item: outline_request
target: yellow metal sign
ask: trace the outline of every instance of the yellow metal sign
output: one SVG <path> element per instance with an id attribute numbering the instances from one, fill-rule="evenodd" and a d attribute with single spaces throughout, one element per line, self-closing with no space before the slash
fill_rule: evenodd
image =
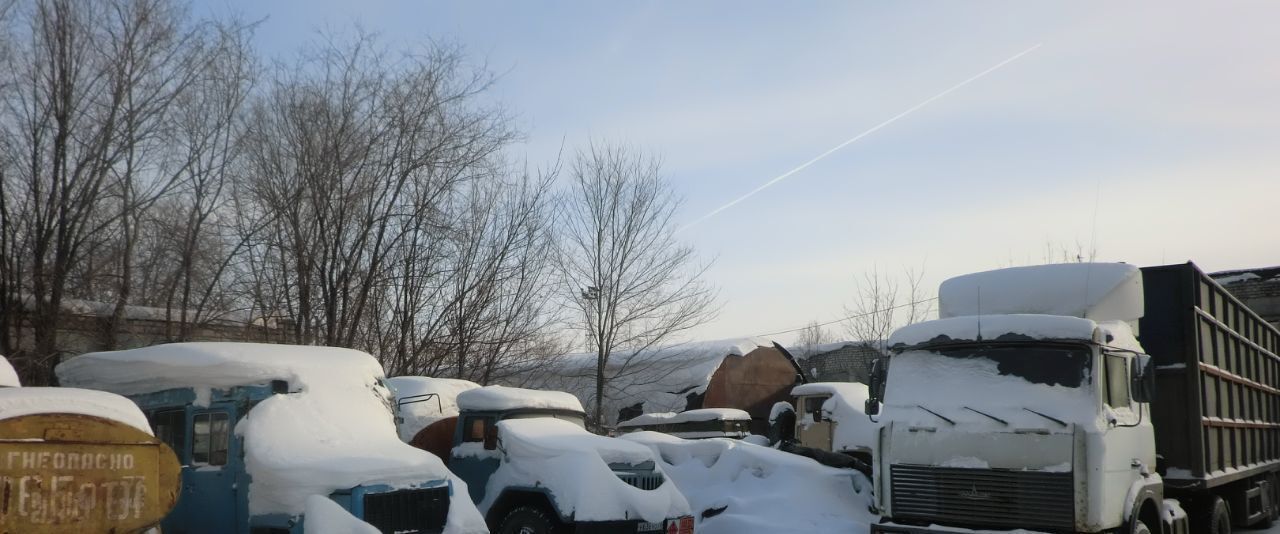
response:
<path id="1" fill-rule="evenodd" d="M 173 452 L 154 437 L 122 423 L 89 416 L 62 414 L 40 414 L 0 421 L 0 533 L 104 532 L 132 532 L 157 524 L 174 507 L 180 487 L 180 466 Z"/>

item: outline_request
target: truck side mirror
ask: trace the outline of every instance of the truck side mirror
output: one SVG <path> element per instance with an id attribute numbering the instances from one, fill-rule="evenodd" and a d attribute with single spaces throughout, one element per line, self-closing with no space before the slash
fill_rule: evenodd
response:
<path id="1" fill-rule="evenodd" d="M 1131 389 L 1133 399 L 1140 403 L 1148 403 L 1154 401 L 1155 389 L 1155 371 L 1153 359 L 1149 355 L 1137 354 L 1131 364 Z"/>
<path id="2" fill-rule="evenodd" d="M 496 424 L 490 424 L 486 426 L 484 435 L 483 446 L 484 450 L 494 450 L 497 448 L 498 432 Z"/>
<path id="3" fill-rule="evenodd" d="M 880 408 L 880 402 L 873 398 L 868 398 L 864 404 L 864 413 L 869 416 L 874 416 L 879 414 Z"/>
<path id="4" fill-rule="evenodd" d="M 873 361 L 869 375 L 869 382 L 868 386 L 870 399 L 879 402 L 883 395 L 884 384 L 886 372 L 885 367 L 885 361 L 882 357 Z"/>

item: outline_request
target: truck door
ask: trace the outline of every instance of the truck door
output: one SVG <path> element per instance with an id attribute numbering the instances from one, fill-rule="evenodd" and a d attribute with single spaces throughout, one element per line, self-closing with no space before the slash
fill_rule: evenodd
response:
<path id="1" fill-rule="evenodd" d="M 243 467 L 239 444 L 231 433 L 237 410 L 233 403 L 215 403 L 207 408 L 188 407 L 180 412 L 185 421 L 179 455 L 183 463 L 183 488 L 176 507 L 163 524 L 163 531 L 167 533 L 191 534 L 204 533 L 238 533 L 247 531 L 248 518 L 239 493 L 249 489 L 240 483 Z M 160 412 L 156 420 L 171 423 L 177 418 L 173 412 Z M 162 434 L 161 426 L 157 424 L 157 435 Z M 166 432 L 176 441 L 176 433 Z"/>
<path id="2" fill-rule="evenodd" d="M 485 450 L 485 435 L 493 431 L 496 422 L 496 416 L 462 415 L 458 430 L 462 438 L 451 452 L 448 467 L 467 484 L 472 501 L 478 505 L 484 500 L 486 486 L 489 478 L 499 467 L 500 458 L 498 450 Z M 487 510 L 481 509 L 481 513 L 487 513 Z"/>
<path id="3" fill-rule="evenodd" d="M 825 394 L 817 396 L 806 396 L 800 397 L 799 402 L 802 412 L 796 415 L 796 436 L 801 445 L 828 451 L 832 450 L 833 423 L 822 413 L 822 406 L 830 396 Z"/>

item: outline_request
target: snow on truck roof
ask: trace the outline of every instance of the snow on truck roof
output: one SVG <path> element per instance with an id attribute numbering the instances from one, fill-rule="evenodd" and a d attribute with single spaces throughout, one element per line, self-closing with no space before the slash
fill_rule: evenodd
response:
<path id="1" fill-rule="evenodd" d="M 464 391 L 457 395 L 457 405 L 463 411 L 502 411 L 518 409 L 545 409 L 584 412 L 583 406 L 577 397 L 565 392 L 557 391 L 544 391 L 493 385 Z"/>
<path id="2" fill-rule="evenodd" d="M 643 414 L 634 418 L 618 423 L 619 428 L 664 424 L 671 424 L 712 421 L 751 421 L 750 413 L 739 409 L 723 408 L 704 408 L 675 413 L 676 412 L 653 413 Z"/>
<path id="3" fill-rule="evenodd" d="M 38 414 L 71 414 L 91 416 L 121 422 L 152 435 L 152 431 L 146 418 L 139 408 L 127 398 L 109 392 L 72 388 L 36 387 L 0 387 L 0 420 Z"/>
<path id="4" fill-rule="evenodd" d="M 896 349 L 934 342 L 987 340 L 997 340 L 1004 336 L 1014 336 L 1037 340 L 1057 340 L 1090 341 L 1113 347 L 1145 353 L 1127 322 L 1119 321 L 1096 322 L 1092 320 L 1075 317 L 1024 314 L 956 317 L 913 324 L 901 328 L 891 334 L 888 345 Z"/>
<path id="5" fill-rule="evenodd" d="M 221 342 L 198 342 L 165 344 L 135 349 L 90 353 L 75 357 L 58 365 L 56 370 L 61 383 L 71 386 L 99 389 L 127 395 L 187 387 L 227 387 L 267 383 L 273 380 L 287 380 L 292 387 L 305 384 L 310 376 L 346 376 L 359 381 L 383 376 L 381 365 L 371 355 L 357 350 L 333 347 Z"/>
<path id="6" fill-rule="evenodd" d="M 1028 314 L 1078 317 L 1098 321 L 1136 321 L 1142 317 L 1144 310 L 1142 275 L 1136 266 L 1120 263 L 1071 263 L 1009 268 L 963 275 L 943 281 L 939 289 L 939 317 L 943 319 L 963 316 Z"/>

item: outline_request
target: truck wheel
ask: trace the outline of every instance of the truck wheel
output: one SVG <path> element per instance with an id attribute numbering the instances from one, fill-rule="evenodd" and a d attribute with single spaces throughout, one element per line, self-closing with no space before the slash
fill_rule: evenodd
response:
<path id="1" fill-rule="evenodd" d="M 557 534 L 556 523 L 542 509 L 530 506 L 522 506 L 514 509 L 507 514 L 498 530 L 498 534 Z"/>
<path id="2" fill-rule="evenodd" d="M 1131 534 L 1151 534 L 1151 530 L 1146 526 L 1144 522 L 1140 520 L 1135 520 L 1131 530 Z"/>
<path id="3" fill-rule="evenodd" d="M 1201 506 L 1197 507 L 1197 512 L 1192 518 L 1192 531 L 1198 534 L 1231 534 L 1231 521 L 1228 506 L 1221 497 L 1213 496 L 1205 500 Z"/>

